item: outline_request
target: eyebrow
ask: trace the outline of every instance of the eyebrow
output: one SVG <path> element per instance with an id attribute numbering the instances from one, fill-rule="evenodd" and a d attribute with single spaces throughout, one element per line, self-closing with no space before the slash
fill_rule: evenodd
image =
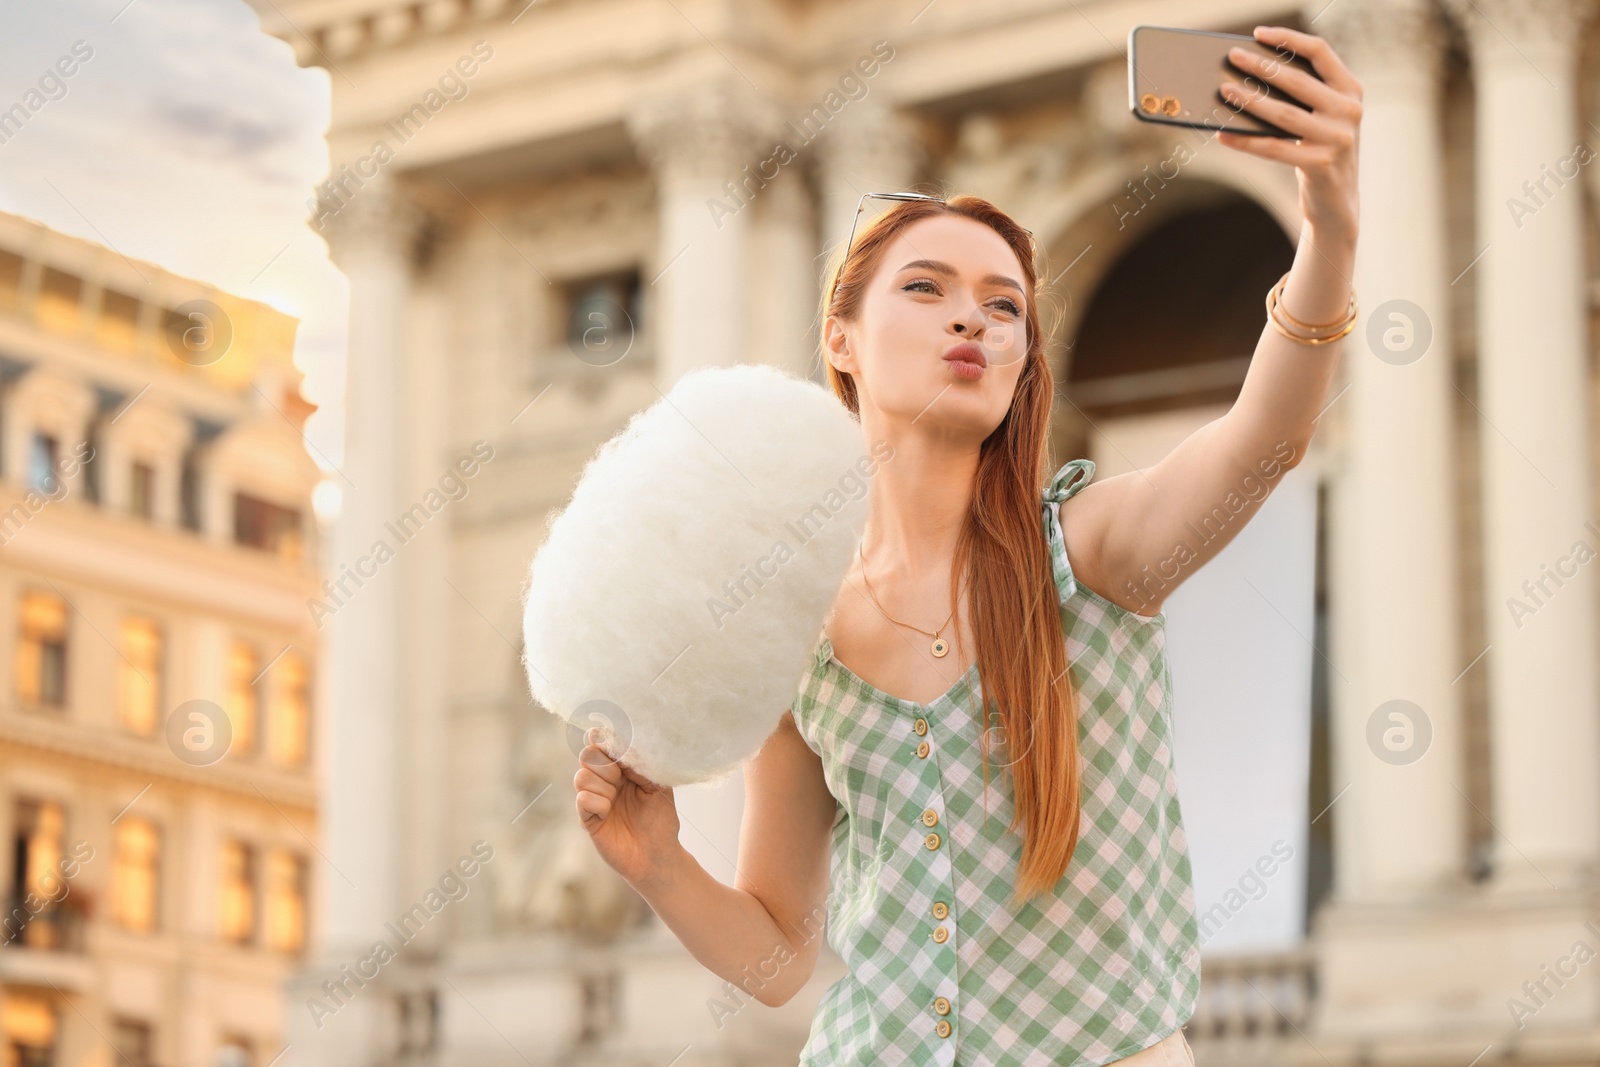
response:
<path id="1" fill-rule="evenodd" d="M 952 266 L 944 262 L 925 259 L 920 259 L 903 264 L 900 271 L 916 268 L 930 270 L 949 277 L 955 276 L 957 272 Z M 1023 287 L 1012 278 L 996 273 L 991 273 L 981 279 L 982 284 L 1007 286 L 1016 290 L 1020 293 L 1025 293 Z"/>

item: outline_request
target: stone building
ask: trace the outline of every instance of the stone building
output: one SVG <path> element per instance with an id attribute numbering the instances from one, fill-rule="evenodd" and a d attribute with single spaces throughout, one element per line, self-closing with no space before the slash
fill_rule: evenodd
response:
<path id="1" fill-rule="evenodd" d="M 317 629 L 304 605 L 317 591 L 317 532 L 309 502 L 321 474 L 301 443 L 301 427 L 313 407 L 301 399 L 292 353 L 296 321 L 282 313 L 14 215 L 0 213 L 0 675 L 0 834 L 7 846 L 0 868 L 0 1065 L 29 1067 L 263 1064 L 278 1050 L 286 1007 L 278 990 L 308 943 L 316 818 Z"/>
<path id="2" fill-rule="evenodd" d="M 307 212 L 351 282 L 348 478 L 334 564 L 352 566 L 477 450 L 490 453 L 443 521 L 430 523 L 333 619 L 333 720 L 325 773 L 325 850 L 349 878 L 323 878 L 323 941 L 289 992 L 289 1041 L 306 1063 L 792 1063 L 836 959 L 785 1007 L 718 1014 L 729 995 L 593 856 L 570 808 L 571 749 L 549 715 L 529 703 L 518 663 L 518 599 L 527 561 L 593 450 L 692 367 L 761 360 L 821 380 L 815 323 L 821 257 L 844 239 L 862 192 L 914 188 L 989 196 L 1038 235 L 1055 306 L 1050 346 L 1061 397 L 1053 432 L 1056 462 L 1088 455 L 1106 476 L 1152 463 L 1236 397 L 1265 318 L 1262 297 L 1292 259 L 1301 214 L 1293 171 L 1129 114 L 1125 40 L 1139 22 L 1242 32 L 1259 23 L 1296 25 L 1328 37 L 1364 82 L 1361 252 L 1354 284 L 1363 313 L 1314 443 L 1238 541 L 1169 599 L 1179 773 L 1202 913 L 1205 992 L 1186 1031 L 1202 1063 L 1600 1062 L 1593 877 L 1600 841 L 1596 669 L 1593 372 L 1593 0 L 1368 0 L 1055 3 L 585 0 L 284 0 L 258 4 L 264 26 L 329 77 L 332 171 Z M 680 792 L 686 843 L 715 875 L 732 880 L 741 796 L 736 788 Z M 494 849 L 460 900 L 430 906 L 433 890 L 476 841 Z M 393 962 L 370 961 L 387 922 L 415 917 Z"/>

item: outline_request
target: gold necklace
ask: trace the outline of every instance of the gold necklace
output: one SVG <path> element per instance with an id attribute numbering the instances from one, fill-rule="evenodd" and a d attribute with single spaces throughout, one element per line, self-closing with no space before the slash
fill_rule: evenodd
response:
<path id="1" fill-rule="evenodd" d="M 877 599 L 872 590 L 866 571 L 862 543 L 858 543 L 858 556 L 861 561 L 863 579 L 866 584 L 869 595 L 880 612 L 892 622 L 917 630 L 921 633 L 931 635 L 934 639 L 931 645 L 931 652 L 935 657 L 942 658 L 948 654 L 950 643 L 938 635 L 948 625 L 955 613 L 954 605 L 951 614 L 937 630 L 930 632 L 892 618 Z"/>

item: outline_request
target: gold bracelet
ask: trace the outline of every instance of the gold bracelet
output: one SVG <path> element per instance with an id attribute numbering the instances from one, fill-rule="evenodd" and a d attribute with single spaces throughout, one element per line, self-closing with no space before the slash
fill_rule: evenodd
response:
<path id="1" fill-rule="evenodd" d="M 1327 336 L 1317 337 L 1306 336 L 1292 332 L 1284 327 L 1275 316 L 1271 316 L 1270 320 L 1274 328 L 1281 334 L 1292 341 L 1305 345 L 1312 346 L 1327 344 L 1341 339 L 1353 330 L 1356 320 L 1352 317 L 1339 332 Z"/>
<path id="2" fill-rule="evenodd" d="M 1314 324 L 1302 321 L 1294 317 L 1278 304 L 1287 282 L 1288 272 L 1285 273 L 1274 287 L 1277 295 L 1274 299 L 1274 304 L 1277 308 L 1277 314 L 1290 326 L 1309 332 L 1339 328 L 1356 313 L 1356 300 L 1353 289 L 1350 294 L 1349 302 L 1345 315 L 1338 320 L 1323 324 Z"/>
<path id="3" fill-rule="evenodd" d="M 1357 303 L 1352 289 L 1346 316 L 1337 322 L 1325 324 L 1309 324 L 1300 322 L 1279 307 L 1279 298 L 1287 281 L 1288 271 L 1279 280 L 1269 291 L 1266 298 L 1266 308 L 1269 320 L 1277 331 L 1290 340 L 1307 345 L 1320 345 L 1341 339 L 1353 330 L 1358 314 Z M 1327 335 L 1316 335 L 1306 331 L 1337 329 L 1337 332 Z M 1286 325 L 1283 319 L 1293 326 Z"/>
<path id="4" fill-rule="evenodd" d="M 1287 271 L 1268 293 L 1266 304 L 1269 316 L 1285 335 L 1308 341 L 1322 339 L 1313 331 L 1340 330 L 1338 337 L 1348 333 L 1357 316 L 1357 305 L 1355 295 L 1352 289 L 1346 314 L 1341 320 L 1324 324 L 1312 324 L 1296 319 L 1280 306 L 1280 299 L 1288 277 Z"/>

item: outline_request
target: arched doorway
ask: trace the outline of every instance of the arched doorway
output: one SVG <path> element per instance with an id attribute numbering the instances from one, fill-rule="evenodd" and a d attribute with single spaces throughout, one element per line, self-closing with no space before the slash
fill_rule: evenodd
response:
<path id="1" fill-rule="evenodd" d="M 1264 320 L 1263 295 L 1291 263 L 1294 249 L 1277 223 L 1252 202 L 1235 195 L 1216 205 L 1179 213 L 1136 235 L 1093 290 L 1069 352 L 1067 383 L 1073 402 L 1092 417 L 1129 415 L 1203 405 L 1228 404 L 1236 397 Z"/>
<path id="2" fill-rule="evenodd" d="M 1311 838 L 1309 785 L 1313 763 L 1313 719 L 1327 703 L 1316 695 L 1317 593 L 1318 496 L 1315 463 L 1304 463 L 1284 477 L 1255 518 L 1220 555 L 1187 579 L 1165 602 L 1172 672 L 1175 754 L 1194 871 L 1204 953 L 1289 951 L 1304 939 Z M 1057 334 L 1061 387 L 1056 442 L 1059 455 L 1094 459 L 1097 481 L 1151 467 L 1197 429 L 1226 413 L 1238 395 L 1265 322 L 1264 294 L 1292 262 L 1295 247 L 1281 225 L 1256 202 L 1217 183 L 1186 179 L 1161 189 L 1133 212 L 1121 197 L 1065 234 L 1051 249 L 1070 279 L 1063 333 Z"/>

